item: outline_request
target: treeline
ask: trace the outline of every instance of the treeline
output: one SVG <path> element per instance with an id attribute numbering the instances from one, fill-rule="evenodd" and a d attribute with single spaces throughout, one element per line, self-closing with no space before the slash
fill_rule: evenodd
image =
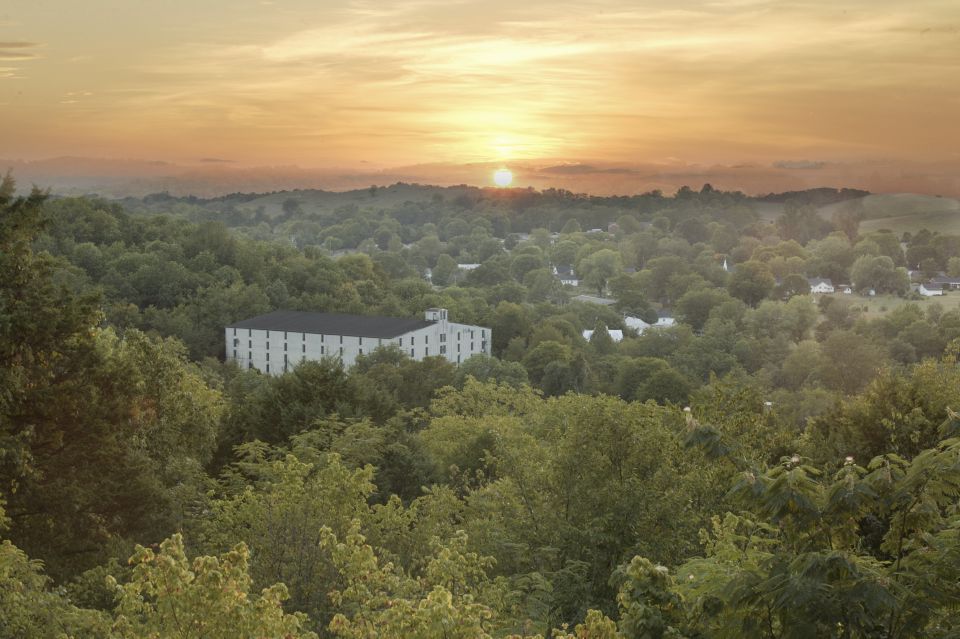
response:
<path id="1" fill-rule="evenodd" d="M 745 375 L 764 387 L 777 410 L 790 413 L 798 427 L 830 406 L 841 394 L 859 391 L 883 366 L 904 365 L 939 355 L 960 333 L 960 311 L 935 304 L 904 304 L 887 313 L 884 303 L 860 296 L 824 296 L 815 305 L 806 277 L 818 276 L 879 293 L 905 293 L 909 282 L 904 265 L 913 261 L 931 272 L 960 269 L 960 238 L 922 231 L 902 241 L 887 231 L 849 237 L 808 207 L 792 203 L 776 225 L 762 222 L 741 195 L 687 190 L 670 199 L 652 195 L 615 204 L 656 201 L 661 208 L 620 214 L 612 231 L 584 233 L 591 220 L 574 209 L 583 198 L 545 194 L 542 202 L 564 202 L 568 208 L 551 209 L 550 218 L 563 224 L 553 236 L 546 228 L 535 229 L 528 238 L 498 237 L 483 210 L 504 204 L 491 195 L 469 214 L 446 202 L 400 204 L 391 209 L 339 212 L 323 232 L 336 232 L 341 222 L 360 225 L 358 233 L 367 236 L 366 249 L 334 258 L 321 246 L 296 247 L 290 240 L 254 239 L 217 221 L 190 222 L 185 216 L 131 214 L 115 203 L 84 198 L 53 200 L 44 209 L 51 222 L 34 245 L 61 260 L 55 278 L 75 291 L 99 294 L 106 324 L 120 331 L 132 328 L 182 340 L 192 360 L 223 357 L 223 326 L 277 308 L 416 317 L 427 307 L 446 307 L 457 321 L 492 327 L 494 363 L 473 365 L 498 370 L 509 362 L 511 379 L 527 381 L 550 396 L 571 392 L 612 394 L 630 400 L 684 403 L 714 376 Z M 625 314 L 653 323 L 666 310 L 678 324 L 636 334 L 623 323 Z M 439 223 L 405 224 L 400 208 L 426 205 Z M 557 266 L 571 266 L 582 284 L 579 290 L 562 286 L 552 270 Z M 609 294 L 616 304 L 601 306 L 570 299 L 581 291 Z M 605 329 L 625 330 L 623 342 L 612 343 Z M 457 260 L 479 260 L 474 270 L 459 271 Z M 595 331 L 589 342 L 582 337 L 586 329 Z M 429 267 L 433 285 L 423 276 Z M 436 380 L 449 380 L 448 370 Z"/>

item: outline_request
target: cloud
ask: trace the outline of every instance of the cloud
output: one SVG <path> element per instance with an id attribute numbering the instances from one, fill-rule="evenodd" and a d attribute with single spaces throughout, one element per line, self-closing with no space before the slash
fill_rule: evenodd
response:
<path id="1" fill-rule="evenodd" d="M 199 162 L 204 163 L 235 163 L 234 160 L 218 158 L 210 157 L 206 157 L 204 158 L 200 158 Z"/>
<path id="2" fill-rule="evenodd" d="M 775 161 L 772 166 L 779 169 L 796 170 L 809 170 L 822 169 L 828 164 L 823 161 L 795 160 Z"/>
<path id="3" fill-rule="evenodd" d="M 538 171 L 542 173 L 561 175 L 583 175 L 598 174 L 627 175 L 639 173 L 637 169 L 622 167 L 599 167 L 588 164 L 565 164 L 542 168 Z"/>

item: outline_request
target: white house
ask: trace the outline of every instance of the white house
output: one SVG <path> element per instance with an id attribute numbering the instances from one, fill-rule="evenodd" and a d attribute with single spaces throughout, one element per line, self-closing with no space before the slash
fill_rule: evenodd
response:
<path id="1" fill-rule="evenodd" d="M 562 285 L 568 285 L 576 287 L 579 286 L 579 280 L 576 276 L 571 266 L 567 265 L 558 265 L 553 267 L 553 273 L 558 279 Z"/>
<path id="2" fill-rule="evenodd" d="M 664 311 L 658 311 L 658 317 L 657 321 L 653 326 L 655 327 L 666 328 L 674 326 L 676 322 L 674 317 L 668 313 Z"/>
<path id="3" fill-rule="evenodd" d="M 944 295 L 944 291 L 941 287 L 937 286 L 933 283 L 921 283 L 918 288 L 917 292 L 924 296 L 930 297 L 935 296 L 940 296 Z"/>
<path id="4" fill-rule="evenodd" d="M 613 342 L 617 343 L 623 341 L 623 331 L 618 329 L 610 329 L 605 327 L 606 332 L 611 338 Z M 595 331 L 593 330 L 584 330 L 582 333 L 583 339 L 589 342 Z"/>
<path id="5" fill-rule="evenodd" d="M 624 316 L 624 322 L 627 327 L 634 330 L 639 334 L 644 334 L 642 333 L 652 325 L 639 318 L 632 316 Z"/>
<path id="6" fill-rule="evenodd" d="M 832 282 L 829 278 L 808 278 L 807 280 L 810 286 L 811 293 L 816 293 L 820 294 L 829 293 L 835 293 L 835 288 Z"/>
<path id="7" fill-rule="evenodd" d="M 395 345 L 418 361 L 430 356 L 442 356 L 452 363 L 458 364 L 475 354 L 491 354 L 491 328 L 449 322 L 447 309 L 431 308 L 426 311 L 424 319 L 399 318 L 290 311 L 277 311 L 235 323 L 225 328 L 226 360 L 235 361 L 242 369 L 253 368 L 269 374 L 278 375 L 291 370 L 297 363 L 329 357 L 339 358 L 347 369 L 354 364 L 358 355 L 369 353 L 380 346 Z"/>

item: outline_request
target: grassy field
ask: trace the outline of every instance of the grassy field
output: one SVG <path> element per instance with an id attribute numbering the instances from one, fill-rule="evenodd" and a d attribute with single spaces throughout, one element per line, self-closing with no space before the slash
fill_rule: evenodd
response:
<path id="1" fill-rule="evenodd" d="M 906 231 L 913 233 L 924 228 L 946 234 L 960 234 L 960 211 L 942 211 L 938 212 L 917 213 L 899 216 L 867 220 L 861 223 L 860 230 L 862 234 L 877 230 L 884 229 L 890 230 L 899 235 Z"/>
<path id="2" fill-rule="evenodd" d="M 945 311 L 960 308 L 960 291 L 953 291 L 943 296 L 928 298 L 919 301 L 909 300 L 890 295 L 880 295 L 873 297 L 868 297 L 857 295 L 834 295 L 851 301 L 856 306 L 867 307 L 864 316 L 870 319 L 874 319 L 882 316 L 905 304 L 911 303 L 915 304 L 925 311 L 927 307 L 934 303 L 940 304 Z"/>
<path id="3" fill-rule="evenodd" d="M 884 228 L 900 234 L 906 231 L 915 232 L 923 228 L 948 234 L 960 234 L 960 200 L 950 198 L 906 193 L 901 194 L 876 194 L 860 198 L 866 217 L 859 228 L 863 234 Z M 755 206 L 762 219 L 773 222 L 782 214 L 784 206 L 778 203 L 758 202 Z M 817 210 L 824 219 L 831 220 L 837 210 L 847 205 L 846 201 L 821 207 Z"/>

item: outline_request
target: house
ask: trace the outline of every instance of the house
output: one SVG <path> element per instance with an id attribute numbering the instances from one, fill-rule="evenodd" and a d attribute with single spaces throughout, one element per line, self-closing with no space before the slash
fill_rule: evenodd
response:
<path id="1" fill-rule="evenodd" d="M 236 362 L 243 369 L 256 369 L 268 374 L 278 375 L 290 370 L 300 362 L 328 357 L 339 358 L 347 369 L 355 363 L 357 356 L 369 353 L 380 346 L 395 345 L 418 361 L 430 356 L 442 356 L 455 365 L 476 354 L 491 354 L 491 328 L 449 322 L 447 309 L 431 308 L 426 311 L 423 319 L 400 318 L 291 311 L 277 311 L 231 324 L 225 328 L 226 360 Z"/>
<path id="2" fill-rule="evenodd" d="M 922 283 L 918 286 L 917 291 L 920 294 L 927 297 L 938 296 L 944 295 L 944 291 L 943 288 L 935 284 L 932 281 L 927 283 Z"/>
<path id="3" fill-rule="evenodd" d="M 461 263 L 457 265 L 458 270 L 465 271 L 470 271 L 474 270 L 481 265 L 478 263 Z"/>
<path id="4" fill-rule="evenodd" d="M 941 275 L 931 278 L 930 283 L 941 289 L 946 289 L 955 290 L 960 289 L 960 278 Z"/>
<path id="5" fill-rule="evenodd" d="M 611 338 L 613 342 L 618 343 L 622 341 L 624 336 L 622 330 L 615 329 L 613 330 L 604 327 L 607 333 Z M 582 333 L 583 339 L 589 342 L 595 331 L 593 330 L 584 330 Z"/>
<path id="6" fill-rule="evenodd" d="M 853 292 L 852 286 L 848 284 L 837 284 L 835 288 L 838 291 L 846 295 L 852 294 Z"/>
<path id="7" fill-rule="evenodd" d="M 829 278 L 807 278 L 808 283 L 810 286 L 810 292 L 818 294 L 831 293 L 836 292 L 832 282 Z"/>
<path id="8" fill-rule="evenodd" d="M 553 273 L 559 280 L 562 285 L 579 286 L 579 281 L 574 272 L 572 266 L 566 265 L 558 265 L 553 267 Z"/>
<path id="9" fill-rule="evenodd" d="M 659 328 L 664 328 L 671 327 L 675 325 L 675 319 L 669 311 L 662 310 L 658 312 L 658 318 L 656 322 L 653 326 Z"/>
<path id="10" fill-rule="evenodd" d="M 634 330 L 639 334 L 643 334 L 645 330 L 651 327 L 651 325 L 640 318 L 632 316 L 624 316 L 624 322 L 627 327 Z"/>

